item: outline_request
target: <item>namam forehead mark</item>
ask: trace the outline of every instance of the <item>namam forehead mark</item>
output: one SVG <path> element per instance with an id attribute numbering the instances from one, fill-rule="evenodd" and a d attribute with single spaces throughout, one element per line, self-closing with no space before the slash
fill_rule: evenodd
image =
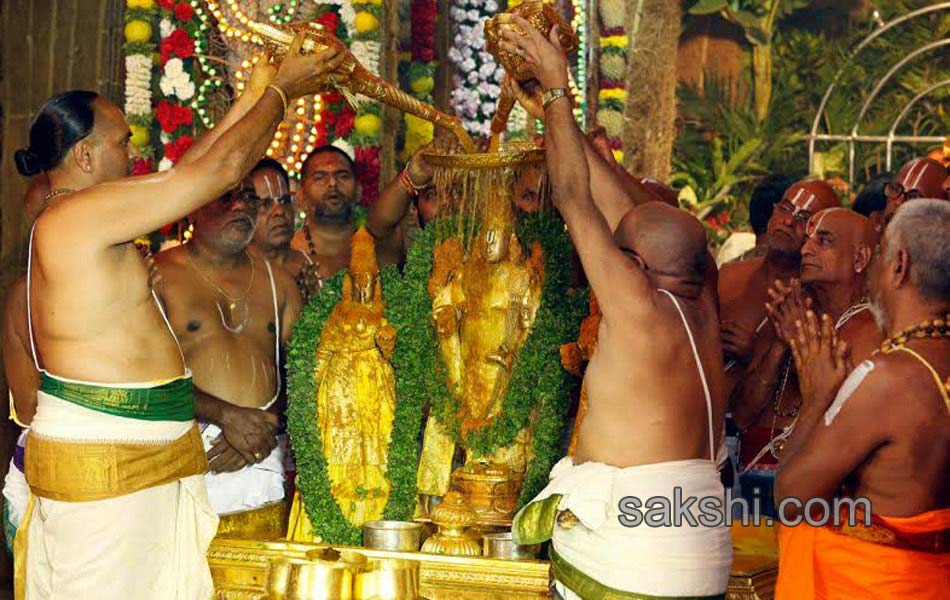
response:
<path id="1" fill-rule="evenodd" d="M 830 217 L 836 213 L 848 211 L 842 207 L 832 207 L 820 211 L 813 215 L 806 226 L 806 237 L 820 236 L 833 238 L 835 234 L 832 224 L 836 223 L 836 219 Z"/>

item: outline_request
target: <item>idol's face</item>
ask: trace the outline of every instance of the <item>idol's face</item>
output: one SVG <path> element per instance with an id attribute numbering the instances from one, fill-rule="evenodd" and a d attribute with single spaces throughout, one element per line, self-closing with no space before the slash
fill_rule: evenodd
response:
<path id="1" fill-rule="evenodd" d="M 487 261 L 491 263 L 497 263 L 502 261 L 506 258 L 508 250 L 508 241 L 504 233 L 495 227 L 490 227 L 484 235 L 484 239 L 486 256 Z"/>
<path id="2" fill-rule="evenodd" d="M 369 273 L 357 273 L 352 277 L 353 287 L 357 301 L 364 304 L 368 304 L 374 300 L 376 284 L 376 277 Z"/>

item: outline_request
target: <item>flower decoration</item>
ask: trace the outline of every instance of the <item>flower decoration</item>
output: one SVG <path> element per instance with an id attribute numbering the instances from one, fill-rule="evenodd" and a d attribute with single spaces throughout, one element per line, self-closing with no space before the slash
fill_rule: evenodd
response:
<path id="1" fill-rule="evenodd" d="M 187 106 L 173 104 L 165 100 L 161 100 L 156 109 L 156 117 L 162 129 L 165 133 L 171 133 L 183 125 L 191 126 L 193 122 L 193 112 L 191 108 Z"/>
<path id="2" fill-rule="evenodd" d="M 601 0 L 599 10 L 601 28 L 599 65 L 600 75 L 600 90 L 598 96 L 596 122 L 605 128 L 609 144 L 613 151 L 616 159 L 621 162 L 623 158 L 622 145 L 620 138 L 623 128 L 626 99 L 626 84 L 627 54 L 629 42 L 625 29 L 627 7 L 624 0 Z"/>
<path id="3" fill-rule="evenodd" d="M 165 153 L 164 158 L 175 164 L 193 144 L 193 138 L 190 136 L 184 135 L 164 145 L 164 149 Z"/>
<path id="4" fill-rule="evenodd" d="M 147 174 L 153 172 L 153 166 L 151 158 L 138 158 L 133 162 L 133 166 L 130 173 L 135 176 Z"/>
<path id="5" fill-rule="evenodd" d="M 183 29 L 180 28 L 175 30 L 167 37 L 162 40 L 161 45 L 161 58 L 163 63 L 167 63 L 173 56 L 182 59 L 190 58 L 194 56 L 195 52 L 195 40 Z"/>
<path id="6" fill-rule="evenodd" d="M 499 83 L 504 73 L 503 69 L 485 49 L 484 22 L 499 9 L 496 0 L 456 0 L 450 12 L 456 28 L 453 46 L 449 51 L 449 59 L 455 64 L 456 72 L 453 78 L 454 88 L 451 95 L 451 104 L 454 111 L 462 120 L 467 130 L 476 135 L 486 136 L 490 134 L 490 124 L 501 89 Z"/>
<path id="7" fill-rule="evenodd" d="M 189 73 L 185 71 L 184 64 L 180 58 L 174 58 L 169 60 L 165 63 L 164 74 L 160 81 L 160 87 L 163 94 L 167 96 L 176 96 L 182 100 L 189 100 L 195 95 L 195 85 Z"/>
<path id="8" fill-rule="evenodd" d="M 194 9 L 189 2 L 180 2 L 174 6 L 174 15 L 179 21 L 186 22 L 191 20 L 194 15 Z"/>

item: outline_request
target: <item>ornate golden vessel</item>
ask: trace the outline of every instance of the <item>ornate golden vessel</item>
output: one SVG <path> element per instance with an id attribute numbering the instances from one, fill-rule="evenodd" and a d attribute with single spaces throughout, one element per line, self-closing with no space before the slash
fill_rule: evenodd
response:
<path id="1" fill-rule="evenodd" d="M 477 514 L 468 504 L 463 496 L 457 492 L 451 491 L 445 495 L 443 502 L 433 509 L 430 518 L 438 527 L 438 531 L 425 542 L 422 547 L 422 552 L 460 556 L 477 556 L 481 553 L 479 543 L 468 534 L 467 529 L 476 522 Z"/>
<path id="2" fill-rule="evenodd" d="M 451 131 L 458 139 L 466 152 L 475 152 L 475 146 L 458 118 L 439 111 L 430 105 L 420 101 L 380 78 L 369 71 L 346 49 L 346 57 L 341 65 L 330 77 L 330 83 L 346 95 L 349 94 L 348 100 L 353 103 L 351 94 L 360 94 L 416 116 Z M 332 34 L 317 23 L 296 23 L 280 26 L 252 22 L 248 24 L 248 28 L 258 35 L 274 59 L 280 60 L 289 48 L 296 33 L 302 32 L 307 36 L 302 48 L 303 52 L 313 52 L 341 42 Z"/>
<path id="3" fill-rule="evenodd" d="M 547 38 L 554 26 L 558 26 L 558 38 L 562 48 L 568 54 L 578 49 L 579 40 L 569 23 L 550 5 L 539 0 L 532 0 L 523 3 L 505 12 L 490 18 L 485 23 L 484 28 L 486 43 L 486 50 L 500 62 L 507 72 L 521 83 L 531 78 L 524 68 L 524 59 L 520 56 L 503 50 L 500 45 L 502 27 L 511 27 L 522 35 L 526 35 L 510 22 L 510 15 L 519 15 L 529 22 L 534 28 Z"/>
<path id="4" fill-rule="evenodd" d="M 523 480 L 523 473 L 515 473 L 505 465 L 485 463 L 469 463 L 454 471 L 452 475 L 453 488 L 458 489 L 478 516 L 477 521 L 480 525 L 509 526 L 516 511 L 519 494 Z"/>

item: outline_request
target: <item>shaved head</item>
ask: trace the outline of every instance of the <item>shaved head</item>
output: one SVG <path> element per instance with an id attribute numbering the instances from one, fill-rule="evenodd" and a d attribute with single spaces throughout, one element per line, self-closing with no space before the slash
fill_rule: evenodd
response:
<path id="1" fill-rule="evenodd" d="M 863 280 L 866 276 L 876 242 L 876 237 L 873 224 L 867 217 L 840 207 L 821 210 L 810 219 L 806 231 L 807 237 L 802 249 L 801 278 L 803 283 L 849 284 L 857 280 Z"/>
<path id="2" fill-rule="evenodd" d="M 789 187 L 776 207 L 769 222 L 768 229 L 770 250 L 785 255 L 797 255 L 806 241 L 806 225 L 814 214 L 824 209 L 840 206 L 840 200 L 837 194 L 829 184 L 818 180 L 798 181 Z"/>
<path id="3" fill-rule="evenodd" d="M 646 273 L 652 280 L 656 277 L 672 277 L 683 283 L 702 285 L 707 267 L 707 243 L 704 229 L 698 220 L 686 212 L 663 203 L 650 202 L 631 209 L 622 219 L 614 235 L 616 242 L 621 249 L 641 262 Z"/>
<path id="4" fill-rule="evenodd" d="M 947 170 L 942 163 L 930 158 L 917 158 L 904 165 L 900 171 L 895 181 L 908 191 L 916 191 L 920 197 L 929 198 L 945 198 L 943 189 L 943 185 L 947 177 Z"/>
<path id="5" fill-rule="evenodd" d="M 948 199 L 948 192 L 946 185 L 948 172 L 946 167 L 940 162 L 930 158 L 917 158 L 904 165 L 896 178 L 885 186 L 886 203 L 884 219 L 885 224 L 890 222 L 899 208 L 904 202 L 921 198 Z"/>

